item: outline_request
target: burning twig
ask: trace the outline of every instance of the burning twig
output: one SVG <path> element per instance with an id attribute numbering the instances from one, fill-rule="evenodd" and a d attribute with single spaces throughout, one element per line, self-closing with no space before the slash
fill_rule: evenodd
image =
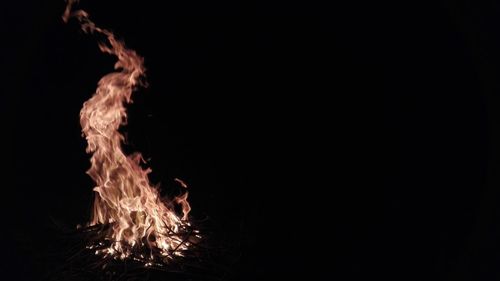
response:
<path id="1" fill-rule="evenodd" d="M 63 15 L 64 22 L 68 22 L 70 18 L 76 18 L 84 32 L 104 35 L 105 41 L 98 44 L 101 51 L 116 57 L 115 72 L 110 73 L 101 78 L 93 96 L 85 102 L 80 113 L 80 120 L 83 134 L 88 142 L 87 151 L 91 156 L 91 167 L 87 172 L 96 184 L 92 218 L 84 232 L 93 233 L 93 239 L 86 247 L 106 259 L 110 258 L 123 260 L 128 259 L 140 262 L 145 266 L 151 266 L 155 264 L 167 264 L 176 258 L 188 255 L 189 248 L 201 238 L 194 231 L 189 221 L 190 206 L 187 200 L 187 192 L 170 200 L 161 198 L 158 190 L 149 181 L 148 175 L 151 170 L 142 168 L 141 163 L 145 162 L 140 153 L 126 155 L 122 149 L 123 136 L 118 129 L 125 124 L 127 116 L 125 104 L 132 102 L 132 93 L 138 86 L 144 86 L 143 80 L 145 71 L 142 58 L 136 52 L 125 47 L 124 43 L 116 39 L 111 31 L 98 27 L 90 19 L 88 13 L 82 10 L 73 10 L 74 0 L 69 0 Z M 188 187 L 181 179 L 174 179 L 184 188 Z M 176 212 L 176 206 L 182 207 L 182 215 Z"/>

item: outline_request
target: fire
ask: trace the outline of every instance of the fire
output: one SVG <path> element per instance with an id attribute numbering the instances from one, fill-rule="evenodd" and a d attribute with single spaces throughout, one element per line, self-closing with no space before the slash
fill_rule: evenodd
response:
<path id="1" fill-rule="evenodd" d="M 134 51 L 126 48 L 123 42 L 117 40 L 112 32 L 97 26 L 89 19 L 89 15 L 83 10 L 72 11 L 73 0 L 69 0 L 63 16 L 65 23 L 72 17 L 78 20 L 84 32 L 103 34 L 107 42 L 98 44 L 101 51 L 116 56 L 115 72 L 110 73 L 101 78 L 93 96 L 83 104 L 80 114 L 81 127 L 88 144 L 86 151 L 91 155 L 91 166 L 87 173 L 95 181 L 93 211 L 89 225 L 111 225 L 104 238 L 110 243 L 107 247 L 96 251 L 96 254 L 118 257 L 123 259 L 129 257 L 134 258 L 134 249 L 145 248 L 150 250 L 155 249 L 163 259 L 179 256 L 190 246 L 189 239 L 183 237 L 190 226 L 188 215 L 191 209 L 187 200 L 188 192 L 170 201 L 160 198 L 158 189 L 149 182 L 148 175 L 152 170 L 142 168 L 140 164 L 145 162 L 139 152 L 127 156 L 122 149 L 123 135 L 117 130 L 126 123 L 127 115 L 125 105 L 132 102 L 132 93 L 139 86 L 143 86 L 141 81 L 145 73 L 143 58 Z M 182 207 L 182 216 L 175 211 L 176 206 Z M 182 180 L 175 179 L 183 187 L 188 188 Z M 153 260 L 153 254 L 150 254 L 149 260 Z"/>

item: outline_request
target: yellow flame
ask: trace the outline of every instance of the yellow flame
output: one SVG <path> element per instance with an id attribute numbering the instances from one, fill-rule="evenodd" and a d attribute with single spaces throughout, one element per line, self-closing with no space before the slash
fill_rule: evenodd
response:
<path id="1" fill-rule="evenodd" d="M 123 258 L 129 257 L 131 247 L 141 246 L 154 247 L 160 250 L 161 255 L 166 256 L 174 254 L 180 255 L 180 251 L 188 249 L 186 245 L 176 234 L 189 223 L 187 219 L 190 208 L 187 198 L 187 192 L 176 198 L 169 205 L 162 202 L 158 191 L 149 181 L 148 174 L 151 170 L 142 168 L 140 163 L 144 161 L 140 153 L 126 155 L 121 147 L 124 138 L 118 130 L 120 126 L 125 124 L 127 116 L 125 104 L 130 103 L 133 90 L 141 85 L 140 80 L 144 75 L 143 58 L 134 51 L 126 48 L 123 42 L 116 39 L 112 32 L 98 27 L 90 20 L 88 14 L 82 10 L 71 11 L 74 0 L 69 0 L 62 19 L 66 22 L 73 16 L 80 22 L 82 30 L 88 33 L 98 33 L 106 36 L 106 43 L 99 43 L 99 47 L 102 52 L 114 55 L 117 59 L 115 66 L 116 72 L 109 73 L 100 79 L 96 91 L 92 97 L 84 103 L 80 113 L 81 128 L 88 144 L 86 151 L 91 154 L 91 167 L 87 172 L 97 185 L 92 189 L 96 192 L 90 225 L 103 224 L 113 224 L 107 237 L 114 242 L 112 247 L 104 250 L 104 254 L 113 255 Z M 174 210 L 173 203 L 180 205 L 183 213 L 181 219 Z M 184 187 L 188 187 L 180 180 L 176 179 Z"/>

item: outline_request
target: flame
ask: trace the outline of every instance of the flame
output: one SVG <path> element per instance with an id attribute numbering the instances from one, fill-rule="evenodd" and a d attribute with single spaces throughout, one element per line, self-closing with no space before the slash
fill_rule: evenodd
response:
<path id="1" fill-rule="evenodd" d="M 112 32 L 98 27 L 89 19 L 89 15 L 83 10 L 72 11 L 73 0 L 69 0 L 63 16 L 64 23 L 73 17 L 79 21 L 82 30 L 87 33 L 97 33 L 105 36 L 107 42 L 98 44 L 101 51 L 115 56 L 117 60 L 114 67 L 116 71 L 102 77 L 93 96 L 83 104 L 80 114 L 81 127 L 88 144 L 86 150 L 91 156 L 91 166 L 87 173 L 95 181 L 93 211 L 89 225 L 108 224 L 112 225 L 106 238 L 114 242 L 106 250 L 95 252 L 125 258 L 131 256 L 133 247 L 145 247 L 158 249 L 162 256 L 182 255 L 182 251 L 186 250 L 189 244 L 179 234 L 189 225 L 188 216 L 191 208 L 187 200 L 187 192 L 169 202 L 161 200 L 158 189 L 151 184 L 148 178 L 151 169 L 140 167 L 145 162 L 140 153 L 126 155 L 121 148 L 124 136 L 117 130 L 126 123 L 127 115 L 125 105 L 132 102 L 132 93 L 139 86 L 145 86 L 141 82 L 145 72 L 143 58 L 134 51 L 126 48 L 123 42 L 117 40 Z M 175 212 L 175 203 L 182 207 L 182 218 Z M 183 181 L 176 179 L 184 188 L 188 187 Z"/>

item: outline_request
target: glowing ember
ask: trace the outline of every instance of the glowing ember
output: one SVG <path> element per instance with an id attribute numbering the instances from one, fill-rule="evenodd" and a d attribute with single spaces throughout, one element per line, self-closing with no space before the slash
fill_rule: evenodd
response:
<path id="1" fill-rule="evenodd" d="M 124 138 L 118 131 L 119 127 L 126 122 L 127 113 L 124 104 L 131 103 L 131 96 L 134 89 L 141 84 L 140 80 L 144 75 L 143 59 L 134 51 L 126 48 L 123 42 L 118 41 L 110 31 L 97 27 L 89 18 L 88 14 L 82 10 L 71 11 L 74 0 L 69 0 L 62 19 L 66 22 L 74 16 L 79 22 L 83 31 L 90 33 L 97 33 L 106 36 L 107 43 L 99 43 L 99 47 L 102 52 L 116 56 L 115 72 L 110 73 L 101 78 L 95 93 L 83 106 L 80 113 L 80 121 L 83 133 L 88 143 L 87 152 L 91 154 L 91 167 L 87 172 L 96 183 L 92 217 L 89 225 L 111 225 L 106 231 L 105 241 L 88 247 L 99 249 L 94 253 L 123 259 L 128 258 L 144 261 L 146 266 L 150 266 L 155 258 L 153 253 L 157 253 L 163 261 L 176 256 L 182 256 L 183 251 L 187 250 L 190 244 L 189 236 L 191 234 L 188 214 L 191 208 L 187 200 L 188 192 L 170 201 L 162 200 L 156 187 L 152 186 L 148 178 L 149 169 L 143 169 L 140 164 L 143 160 L 140 153 L 126 155 L 122 150 L 121 145 Z M 182 215 L 175 212 L 176 205 L 182 208 Z M 182 187 L 188 188 L 182 180 L 175 179 Z M 145 257 L 143 249 L 147 249 L 149 254 Z"/>

